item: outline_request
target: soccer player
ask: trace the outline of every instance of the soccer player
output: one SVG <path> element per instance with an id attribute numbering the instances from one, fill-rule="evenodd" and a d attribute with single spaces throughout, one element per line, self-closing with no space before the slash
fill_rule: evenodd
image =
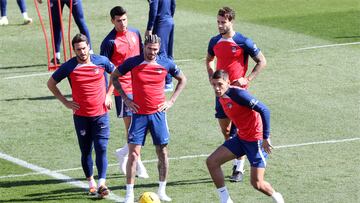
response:
<path id="1" fill-rule="evenodd" d="M 32 19 L 28 17 L 25 0 L 17 0 L 17 3 L 23 16 L 23 23 L 24 25 L 32 23 Z M 1 14 L 0 22 L 0 26 L 7 25 L 8 25 L 7 10 L 7 0 L 0 0 Z"/>
<path id="2" fill-rule="evenodd" d="M 61 103 L 66 107 L 74 111 L 73 119 L 81 152 L 81 162 L 84 173 L 89 183 L 89 190 L 90 194 L 96 194 L 96 191 L 100 197 L 105 197 L 110 193 L 106 186 L 107 156 L 107 147 L 110 134 L 109 125 L 108 107 L 111 105 L 111 93 L 106 93 L 106 85 L 104 71 L 110 73 L 114 71 L 115 67 L 106 57 L 97 55 L 89 55 L 90 48 L 88 40 L 86 36 L 82 34 L 76 34 L 72 40 L 72 45 L 75 52 L 76 56 L 61 65 L 59 69 L 53 73 L 47 83 L 48 88 Z M 72 93 L 72 101 L 63 96 L 57 85 L 63 78 L 68 78 L 71 85 Z M 93 176 L 93 168 L 92 151 L 93 147 L 95 148 L 96 160 L 96 164 L 98 172 L 98 188 Z"/>
<path id="3" fill-rule="evenodd" d="M 70 9 L 70 0 L 50 0 L 51 11 L 53 26 L 54 39 L 55 47 L 55 60 L 54 58 L 50 61 L 54 64 L 60 64 L 61 62 L 60 60 L 61 56 L 60 52 L 61 40 L 61 21 L 60 17 L 58 1 L 60 1 L 61 7 L 61 12 L 66 4 Z M 90 32 L 86 24 L 82 6 L 82 0 L 72 0 L 72 15 L 79 29 L 80 33 L 86 35 L 89 41 L 90 49 L 90 54 L 93 54 L 93 50 L 91 48 Z M 37 0 L 40 4 L 44 1 L 42 0 Z"/>
<path id="4" fill-rule="evenodd" d="M 218 191 L 220 199 L 220 203 L 231 203 L 233 202 L 225 185 L 223 173 L 221 169 L 221 165 L 235 158 L 246 155 L 251 165 L 251 169 L 250 182 L 255 189 L 273 198 L 276 203 L 284 203 L 282 195 L 274 190 L 270 184 L 264 180 L 265 169 L 266 165 L 266 158 L 271 152 L 273 148 L 270 141 L 270 112 L 267 106 L 255 98 L 246 90 L 237 86 L 231 86 L 230 76 L 223 70 L 217 70 L 210 79 L 215 93 L 227 116 L 231 119 L 238 129 L 237 136 L 224 142 L 224 144 L 220 146 L 207 158 L 206 163 L 212 179 Z"/>
<path id="5" fill-rule="evenodd" d="M 169 58 L 173 59 L 173 53 L 174 31 L 174 21 L 173 17 L 175 12 L 176 4 L 175 0 L 149 0 L 149 15 L 148 19 L 147 28 L 145 35 L 149 35 L 154 34 L 158 35 L 161 39 L 161 43 L 160 48 L 159 55 L 164 54 Z M 169 73 L 166 78 L 165 85 L 165 92 L 173 91 L 172 77 Z"/>
<path id="6" fill-rule="evenodd" d="M 139 55 L 142 51 L 142 44 L 139 30 L 129 27 L 128 26 L 128 21 L 127 12 L 122 6 L 116 6 L 110 10 L 111 21 L 114 27 L 102 42 L 100 49 L 100 54 L 110 59 L 113 64 L 117 67 L 123 63 L 127 58 Z M 128 107 L 125 104 L 118 92 L 114 89 L 116 111 L 119 118 L 124 118 L 126 141 L 128 136 L 128 129 L 130 124 L 132 113 Z M 128 158 L 128 146 L 126 142 L 124 147 L 116 150 L 116 155 L 118 159 L 120 167 L 120 171 L 124 174 L 126 174 L 126 166 Z M 128 97 L 132 98 L 132 87 L 131 74 L 130 72 L 119 78 L 119 80 L 124 90 Z M 137 162 L 137 176 L 143 178 L 147 178 L 149 177 L 145 167 L 141 161 L 140 156 Z"/>
<path id="7" fill-rule="evenodd" d="M 266 65 L 266 60 L 260 49 L 256 47 L 255 43 L 250 39 L 237 32 L 234 31 L 233 26 L 235 18 L 235 11 L 228 7 L 224 7 L 218 10 L 217 22 L 219 34 L 211 38 L 208 47 L 208 53 L 206 59 L 206 66 L 209 78 L 209 81 L 214 72 L 214 61 L 216 57 L 216 70 L 222 69 L 228 72 L 231 84 L 241 87 L 247 88 L 249 84 Z M 224 112 L 217 98 L 216 99 L 215 116 L 218 120 L 222 132 L 226 140 L 236 135 L 236 129 L 231 124 L 231 122 Z M 235 182 L 242 181 L 243 178 L 245 157 L 241 157 L 234 161 L 233 172 L 230 180 Z M 246 74 L 248 67 L 248 60 L 249 56 L 255 61 L 255 65 L 251 73 L 247 77 Z"/>
<path id="8" fill-rule="evenodd" d="M 157 56 L 161 44 L 160 39 L 157 35 L 148 35 L 145 38 L 143 55 L 136 56 L 128 59 L 112 73 L 111 78 L 114 86 L 118 91 L 126 104 L 134 113 L 130 124 L 128 140 L 129 150 L 129 157 L 127 165 L 127 178 L 125 203 L 134 203 L 134 190 L 136 161 L 141 152 L 141 148 L 144 144 L 147 131 L 150 131 L 158 158 L 159 183 L 158 196 L 163 201 L 171 201 L 171 198 L 167 196 L 165 189 L 169 166 L 168 159 L 168 150 L 167 146 L 169 141 L 169 132 L 166 117 L 166 112 L 174 103 L 186 84 L 186 77 L 174 63 L 173 61 L 166 57 L 161 56 Z M 122 86 L 117 79 L 124 75 L 131 70 L 133 85 L 133 99 L 129 98 L 124 91 Z M 169 73 L 178 81 L 175 90 L 169 100 L 166 100 L 164 91 L 165 79 L 167 73 Z"/>

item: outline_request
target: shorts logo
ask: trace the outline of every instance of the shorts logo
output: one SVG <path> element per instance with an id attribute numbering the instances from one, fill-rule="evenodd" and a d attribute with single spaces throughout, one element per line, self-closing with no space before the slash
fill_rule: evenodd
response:
<path id="1" fill-rule="evenodd" d="M 227 107 L 231 109 L 233 105 L 231 104 L 233 103 L 227 103 L 227 105 L 226 103 Z"/>
<path id="2" fill-rule="evenodd" d="M 86 131 L 84 130 L 80 130 L 80 134 L 81 136 L 85 136 L 86 135 Z"/>

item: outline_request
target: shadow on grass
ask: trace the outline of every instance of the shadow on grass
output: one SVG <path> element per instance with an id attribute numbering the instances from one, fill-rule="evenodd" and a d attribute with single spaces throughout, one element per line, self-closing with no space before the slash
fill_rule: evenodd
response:
<path id="1" fill-rule="evenodd" d="M 45 180 L 37 180 L 15 181 L 0 181 L 0 188 L 10 188 L 16 191 L 20 191 L 21 189 L 15 187 L 33 186 L 37 186 L 40 188 L 36 192 L 32 193 L 28 193 L 25 188 L 23 188 L 25 194 L 21 197 L 9 199 L 5 199 L 0 200 L 0 202 L 31 202 L 38 201 L 59 200 L 57 201 L 75 200 L 72 202 L 76 202 L 83 199 L 87 195 L 87 191 L 85 189 L 76 187 L 64 189 L 54 190 L 49 191 L 48 189 L 52 185 L 80 180 L 81 179 L 75 179 L 71 180 L 65 179 L 60 180 L 52 179 Z M 99 199 L 88 195 L 89 199 L 97 200 Z M 47 191 L 41 192 L 42 189 Z"/>
<path id="2" fill-rule="evenodd" d="M 170 187 L 182 185 L 191 185 L 209 183 L 213 183 L 212 179 L 208 178 L 201 178 L 199 179 L 194 179 L 175 181 L 171 181 L 167 182 L 167 187 Z M 158 183 L 156 182 L 152 183 L 144 184 L 136 184 L 135 188 L 149 188 L 158 187 Z M 108 187 L 111 189 L 114 190 L 120 189 L 118 190 L 126 190 L 126 189 L 123 184 L 119 186 Z"/>
<path id="3" fill-rule="evenodd" d="M 345 39 L 358 38 L 360 39 L 360 35 L 358 36 L 341 36 L 335 37 L 333 38 L 340 39 Z"/>
<path id="4" fill-rule="evenodd" d="M 2 69 L 15 69 L 24 68 L 39 67 L 47 66 L 47 64 L 33 64 L 31 65 L 26 65 L 10 66 L 0 67 L 0 71 Z"/>
<path id="5" fill-rule="evenodd" d="M 33 97 L 19 98 L 5 99 L 1 101 L 5 101 L 9 102 L 13 101 L 28 100 L 32 101 L 45 100 L 52 100 L 57 98 L 53 96 L 44 96 L 42 97 Z M 72 95 L 68 95 L 70 94 L 66 95 L 63 95 L 67 98 L 71 98 Z"/>

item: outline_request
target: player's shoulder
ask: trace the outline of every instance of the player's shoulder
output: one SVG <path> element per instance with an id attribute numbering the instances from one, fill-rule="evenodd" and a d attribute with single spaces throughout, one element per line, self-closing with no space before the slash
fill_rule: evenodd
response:
<path id="1" fill-rule="evenodd" d="M 221 39 L 222 38 L 221 34 L 218 34 L 218 35 L 211 37 L 210 42 L 211 43 L 215 43 Z"/>
<path id="2" fill-rule="evenodd" d="M 244 43 L 248 40 L 250 39 L 248 38 L 242 34 L 238 32 L 235 32 L 235 35 L 233 36 L 233 40 L 238 43 Z"/>
<path id="3" fill-rule="evenodd" d="M 91 62 L 96 65 L 98 65 L 108 63 L 111 61 L 105 56 L 100 55 L 96 54 L 91 54 L 90 57 Z"/>
<path id="4" fill-rule="evenodd" d="M 141 32 L 136 28 L 132 27 L 128 27 L 128 32 L 139 33 Z"/>
<path id="5" fill-rule="evenodd" d="M 165 67 L 170 66 L 174 66 L 175 64 L 174 60 L 173 59 L 168 57 L 165 55 L 158 55 L 156 61 L 159 65 L 161 65 Z"/>

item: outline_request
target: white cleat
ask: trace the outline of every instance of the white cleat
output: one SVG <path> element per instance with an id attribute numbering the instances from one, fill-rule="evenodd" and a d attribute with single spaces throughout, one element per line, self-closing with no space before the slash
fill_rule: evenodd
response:
<path id="1" fill-rule="evenodd" d="M 150 177 L 149 176 L 145 167 L 141 161 L 140 158 L 137 162 L 136 171 L 136 175 L 137 177 L 146 179 Z"/>
<path id="2" fill-rule="evenodd" d="M 284 203 L 284 200 L 282 195 L 280 194 L 282 193 L 276 192 L 272 195 L 273 201 L 275 203 Z"/>
<path id="3" fill-rule="evenodd" d="M 7 17 L 1 17 L 0 22 L 0 26 L 8 25 L 9 23 Z"/>
<path id="4" fill-rule="evenodd" d="M 162 201 L 164 201 L 169 202 L 173 200 L 168 196 L 167 197 L 166 193 L 158 193 L 159 199 Z"/>
<path id="5" fill-rule="evenodd" d="M 134 203 L 134 195 L 133 194 L 131 195 L 126 195 L 125 198 L 124 203 Z"/>
<path id="6" fill-rule="evenodd" d="M 126 166 L 128 158 L 128 152 L 123 149 L 124 148 L 120 148 L 116 150 L 115 154 L 118 160 L 119 164 L 120 172 L 125 175 L 126 175 Z"/>
<path id="7" fill-rule="evenodd" d="M 24 19 L 24 24 L 23 22 L 24 25 L 31 24 L 33 22 L 32 18 L 27 17 L 25 18 Z"/>

